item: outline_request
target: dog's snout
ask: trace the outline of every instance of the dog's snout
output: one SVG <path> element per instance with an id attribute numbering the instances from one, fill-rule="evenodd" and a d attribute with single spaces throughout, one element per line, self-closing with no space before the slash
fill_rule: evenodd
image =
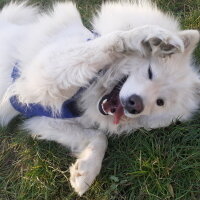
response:
<path id="1" fill-rule="evenodd" d="M 141 97 L 137 95 L 133 94 L 135 95 L 132 95 L 126 99 L 125 104 L 125 109 L 131 114 L 138 114 L 142 112 L 144 108 L 143 102 Z"/>

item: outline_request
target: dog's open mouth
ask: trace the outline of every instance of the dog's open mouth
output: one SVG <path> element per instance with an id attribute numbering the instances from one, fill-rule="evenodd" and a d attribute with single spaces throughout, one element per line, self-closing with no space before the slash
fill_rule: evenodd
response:
<path id="1" fill-rule="evenodd" d="M 113 115 L 114 119 L 113 123 L 118 125 L 121 119 L 124 115 L 124 109 L 121 103 L 119 96 L 120 91 L 124 83 L 127 79 L 127 77 L 124 77 L 124 78 L 120 80 L 110 93 L 103 96 L 99 102 L 98 108 L 99 108 L 100 113 L 102 113 L 104 115 Z"/>

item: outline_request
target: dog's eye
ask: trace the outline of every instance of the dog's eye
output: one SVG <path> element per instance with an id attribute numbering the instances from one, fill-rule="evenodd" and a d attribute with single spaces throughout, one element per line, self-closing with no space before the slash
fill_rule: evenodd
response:
<path id="1" fill-rule="evenodd" d="M 164 100 L 160 98 L 156 100 L 156 104 L 159 106 L 163 106 L 164 104 Z"/>
<path id="2" fill-rule="evenodd" d="M 149 66 L 148 71 L 148 77 L 151 81 L 153 79 L 153 75 L 150 64 Z"/>

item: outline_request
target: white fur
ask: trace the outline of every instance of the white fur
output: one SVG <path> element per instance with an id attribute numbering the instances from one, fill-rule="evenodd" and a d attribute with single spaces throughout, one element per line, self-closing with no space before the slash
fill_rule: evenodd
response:
<path id="1" fill-rule="evenodd" d="M 25 24 L 32 23 L 35 21 L 37 21 L 37 17 L 39 13 L 39 11 L 37 7 L 29 6 L 27 6 L 25 2 L 20 3 L 22 4 L 15 3 L 17 2 L 13 2 L 8 5 L 4 6 L 4 7 L 1 11 L 1 18 L 0 20 L 3 21 L 3 20 L 9 22 L 13 24 L 23 25 Z"/>
<path id="2" fill-rule="evenodd" d="M 0 99 L 0 119 L 2 125 L 7 125 L 11 119 L 19 113 L 13 109 L 9 102 L 9 98 L 16 94 L 22 103 L 39 103 L 45 106 L 50 106 L 55 112 L 59 112 L 62 103 L 76 93 L 79 88 L 84 86 L 88 87 L 79 100 L 79 106 L 86 112 L 79 118 L 63 120 L 44 117 L 34 117 L 25 121 L 23 127 L 32 134 L 36 134 L 41 139 L 54 140 L 71 149 L 78 159 L 70 168 L 71 175 L 70 179 L 72 186 L 80 196 L 88 189 L 101 169 L 101 163 L 105 153 L 107 144 L 105 133 L 116 134 L 132 131 L 141 127 L 147 128 L 154 128 L 167 126 L 175 119 L 187 120 L 198 107 L 198 101 L 199 76 L 191 64 L 191 54 L 199 40 L 199 33 L 193 30 L 181 31 L 177 20 L 173 17 L 163 13 L 153 5 L 145 0 L 138 3 L 105 3 L 93 21 L 94 29 L 103 36 L 87 42 L 87 39 L 94 37 L 92 33 L 83 26 L 80 16 L 75 6 L 69 2 L 56 4 L 51 12 L 39 14 L 38 9 L 22 4 L 11 4 L 5 7 L 0 15 L 0 24 L 1 28 L 0 37 Z M 134 94 L 140 95 L 144 102 L 144 111 L 137 115 L 132 115 L 126 112 L 124 117 L 118 125 L 113 124 L 113 116 L 103 116 L 97 108 L 98 101 L 102 96 L 111 91 L 114 86 L 125 75 L 129 75 L 120 92 L 120 98 L 125 99 Z M 21 75 L 13 84 L 11 77 L 12 68 L 15 62 L 19 62 Z M 97 76 L 97 72 L 105 67 L 109 69 L 101 78 Z M 163 98 L 165 103 L 164 107 L 158 107 L 155 102 L 159 98 Z M 152 66 L 153 80 L 149 80 L 147 71 L 150 64 Z M 155 38 L 163 41 L 159 46 L 154 45 Z M 91 85 L 87 83 L 96 76 L 98 80 Z M 169 45 L 174 46 L 170 50 L 166 50 L 163 46 Z M 151 47 L 152 51 L 145 47 L 144 42 L 148 43 Z"/>

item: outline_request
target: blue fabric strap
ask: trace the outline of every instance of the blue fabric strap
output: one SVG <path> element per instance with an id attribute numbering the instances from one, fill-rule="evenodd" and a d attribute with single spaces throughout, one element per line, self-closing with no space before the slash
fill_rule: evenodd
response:
<path id="1" fill-rule="evenodd" d="M 73 118 L 79 117 L 83 114 L 82 113 L 78 108 L 76 104 L 78 99 L 80 96 L 80 94 L 87 88 L 80 88 L 76 94 L 70 99 L 66 100 L 62 105 L 61 109 L 59 113 L 54 113 L 50 107 L 45 107 L 40 104 L 33 103 L 25 104 L 21 103 L 18 99 L 17 96 L 13 96 L 10 98 L 10 102 L 14 109 L 21 113 L 23 116 L 28 118 L 38 116 L 43 116 L 47 117 L 60 119 Z M 13 68 L 13 70 L 11 76 L 13 80 L 13 82 L 17 80 L 16 79 L 20 77 L 20 71 L 18 65 L 19 65 L 17 62 Z"/>
<path id="2" fill-rule="evenodd" d="M 93 33 L 93 38 L 88 38 L 87 41 L 93 40 L 94 39 L 98 37 L 100 37 L 100 35 L 96 32 L 93 30 L 91 30 L 92 35 Z"/>
<path id="3" fill-rule="evenodd" d="M 13 79 L 13 82 L 18 78 L 20 77 L 19 65 L 18 67 L 19 63 L 17 62 L 16 62 L 13 68 L 13 70 L 11 74 L 11 78 Z"/>
<path id="4" fill-rule="evenodd" d="M 37 116 L 43 116 L 47 117 L 60 119 L 73 118 L 79 117 L 81 116 L 81 112 L 78 110 L 77 109 L 75 104 L 76 102 L 72 99 L 70 99 L 64 102 L 63 104 L 60 112 L 56 114 L 57 113 L 53 113 L 50 107 L 45 107 L 39 104 L 31 103 L 27 105 L 28 104 L 22 104 L 15 95 L 10 98 L 10 101 L 13 107 L 25 117 L 29 118 Z"/>

